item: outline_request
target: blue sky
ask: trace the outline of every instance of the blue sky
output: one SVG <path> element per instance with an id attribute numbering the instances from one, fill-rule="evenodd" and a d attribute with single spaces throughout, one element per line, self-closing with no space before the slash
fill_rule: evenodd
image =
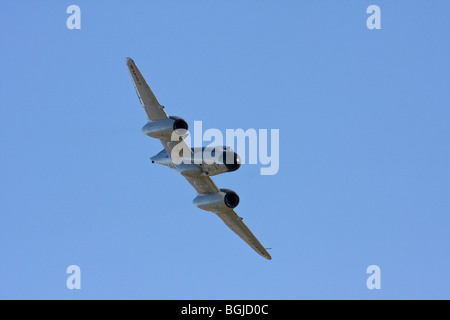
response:
<path id="1" fill-rule="evenodd" d="M 0 19 L 1 48 L 0 101 L 0 299 L 446 299 L 450 299 L 450 235 L 449 34 L 449 1 L 103 1 L 1 1 Z M 275 176 L 260 176 L 260 165 L 243 165 L 238 171 L 213 178 L 219 187 L 234 189 L 242 199 L 237 211 L 264 245 L 271 248 L 272 261 L 264 260 L 236 236 L 215 215 L 196 208 L 191 204 L 196 192 L 177 172 L 150 163 L 149 158 L 161 150 L 160 143 L 140 133 L 146 120 L 124 63 L 127 56 L 132 57 L 168 113 L 182 117 L 190 123 L 202 119 L 204 129 L 280 129 L 280 170 Z M 81 30 L 66 29 L 66 8 L 74 3 L 81 7 Z M 81 290 L 66 289 L 66 267 L 75 264 L 81 268 Z M 381 8 L 381 30 L 368 30 L 366 8 L 374 3 Z M 367 290 L 367 266 L 378 265 L 381 270 L 381 290 Z"/>

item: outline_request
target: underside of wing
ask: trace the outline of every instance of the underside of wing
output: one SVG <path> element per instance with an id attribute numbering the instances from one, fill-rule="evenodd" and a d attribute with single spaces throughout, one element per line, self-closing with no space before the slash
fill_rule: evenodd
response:
<path id="1" fill-rule="evenodd" d="M 126 59 L 128 69 L 136 90 L 136 92 L 142 105 L 145 110 L 147 117 L 150 121 L 155 121 L 167 119 L 168 117 L 164 110 L 164 108 L 159 102 L 154 94 L 148 85 L 145 79 L 134 62 L 130 57 Z"/>
<path id="2" fill-rule="evenodd" d="M 271 256 L 254 235 L 239 216 L 236 213 L 232 208 L 221 212 L 215 212 L 218 217 L 233 231 L 258 253 L 266 259 L 271 260 Z M 206 175 L 202 175 L 194 177 L 185 177 L 188 182 L 189 182 L 199 195 L 211 194 L 215 194 L 221 191 L 210 177 Z M 185 144 L 185 146 L 192 154 L 192 150 L 187 146 L 185 141 L 182 139 L 178 142 L 161 140 L 162 143 L 167 153 L 170 155 L 174 147 L 180 143 Z"/>
<path id="3" fill-rule="evenodd" d="M 191 178 L 186 177 L 187 181 L 192 185 L 199 195 L 200 194 L 209 194 L 216 193 L 220 191 L 219 189 L 212 179 L 208 176 L 199 176 L 201 177 Z"/>
<path id="4" fill-rule="evenodd" d="M 241 218 L 237 214 L 234 210 L 230 209 L 230 210 L 223 212 L 216 212 L 219 218 L 232 230 L 260 255 L 269 260 L 272 259 L 270 255 L 246 225 Z"/>

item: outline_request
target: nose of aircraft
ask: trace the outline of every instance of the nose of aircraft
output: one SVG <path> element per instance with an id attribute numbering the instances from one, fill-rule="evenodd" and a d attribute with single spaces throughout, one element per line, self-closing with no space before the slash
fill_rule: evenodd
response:
<path id="1" fill-rule="evenodd" d="M 224 154 L 223 156 L 225 165 L 230 172 L 235 171 L 239 169 L 241 165 L 241 160 L 238 154 L 233 152 L 224 152 Z"/>

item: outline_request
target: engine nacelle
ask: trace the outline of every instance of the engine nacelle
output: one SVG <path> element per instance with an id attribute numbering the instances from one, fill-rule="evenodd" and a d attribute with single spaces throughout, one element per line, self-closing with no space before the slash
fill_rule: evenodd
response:
<path id="1" fill-rule="evenodd" d="M 194 205 L 199 208 L 203 210 L 215 212 L 218 212 L 232 208 L 231 209 L 235 208 L 239 203 L 239 197 L 234 191 L 227 189 L 220 189 L 219 193 L 210 194 L 206 194 L 198 195 L 193 201 Z"/>
<path id="2" fill-rule="evenodd" d="M 185 129 L 180 131 L 180 136 L 184 134 L 188 129 L 188 125 L 184 119 L 177 117 L 170 117 L 167 119 L 161 120 L 148 122 L 142 129 L 143 133 L 148 136 L 159 139 L 171 139 L 172 133 L 176 130 L 181 129 Z"/>

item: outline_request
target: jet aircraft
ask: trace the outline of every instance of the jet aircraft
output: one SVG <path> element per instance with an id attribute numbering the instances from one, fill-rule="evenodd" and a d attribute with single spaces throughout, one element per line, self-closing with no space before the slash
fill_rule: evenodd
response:
<path id="1" fill-rule="evenodd" d="M 189 147 L 184 139 L 184 135 L 187 131 L 188 125 L 184 119 L 173 116 L 168 116 L 150 88 L 132 58 L 127 58 L 126 63 L 140 102 L 145 111 L 148 121 L 142 129 L 143 133 L 150 137 L 160 140 L 164 148 L 163 150 L 151 158 L 152 163 L 160 164 L 175 170 L 185 177 L 198 194 L 193 201 L 194 205 L 201 209 L 213 212 L 233 231 L 260 255 L 271 261 L 271 256 L 254 235 L 234 210 L 239 203 L 239 197 L 234 191 L 227 189 L 219 189 L 210 176 L 238 170 L 241 164 L 241 160 L 239 156 L 226 146 L 221 148 L 215 146 L 211 151 L 204 147 L 200 150 Z M 179 157 L 185 161 L 174 161 L 172 153 L 174 149 L 179 150 L 188 150 L 187 154 L 183 154 Z M 205 157 L 199 160 L 195 158 L 197 154 L 206 155 L 215 161 L 208 161 Z"/>

